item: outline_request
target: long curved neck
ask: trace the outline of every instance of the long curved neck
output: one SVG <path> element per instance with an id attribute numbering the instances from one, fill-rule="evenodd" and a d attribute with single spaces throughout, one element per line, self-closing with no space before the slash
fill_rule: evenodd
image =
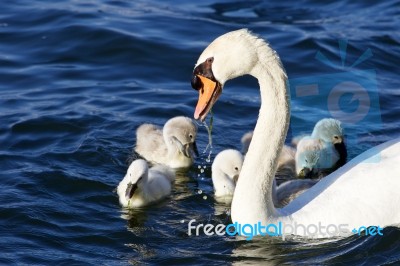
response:
<path id="1" fill-rule="evenodd" d="M 277 160 L 283 146 L 288 129 L 290 114 L 289 99 L 287 85 L 287 77 L 279 58 L 273 52 L 271 56 L 271 50 L 266 49 L 259 51 L 259 60 L 257 64 L 249 74 L 257 78 L 260 86 L 261 100 L 261 105 L 257 122 L 249 149 L 245 159 L 233 199 L 231 213 L 233 222 L 246 223 L 253 223 L 270 221 L 278 215 L 273 203 L 272 196 L 272 187 L 277 165 Z"/>

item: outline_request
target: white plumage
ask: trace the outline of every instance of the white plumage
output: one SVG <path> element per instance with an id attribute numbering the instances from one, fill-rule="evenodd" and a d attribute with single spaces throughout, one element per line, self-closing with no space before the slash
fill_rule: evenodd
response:
<path id="1" fill-rule="evenodd" d="M 215 158 L 212 165 L 212 178 L 216 199 L 219 201 L 227 202 L 234 194 L 236 183 L 242 168 L 243 160 L 243 156 L 238 150 L 228 149 L 220 152 Z M 283 207 L 289 203 L 317 182 L 316 180 L 291 180 L 285 182 L 278 187 L 276 182 L 274 181 L 272 190 L 274 203 L 276 207 Z"/>
<path id="2" fill-rule="evenodd" d="M 285 144 L 282 149 L 278 158 L 277 166 L 277 170 L 275 176 L 277 184 L 279 186 L 282 182 L 297 178 L 296 169 L 296 160 L 295 162 L 296 149 Z M 242 151 L 243 154 L 246 155 L 252 139 L 253 135 L 253 130 L 244 134 L 241 139 Z"/>
<path id="3" fill-rule="evenodd" d="M 231 149 L 227 149 L 218 153 L 213 162 L 212 167 L 212 179 L 216 198 L 217 197 L 229 197 L 233 196 L 237 180 L 239 176 L 242 167 L 243 161 L 243 156 L 239 151 Z"/>
<path id="4" fill-rule="evenodd" d="M 332 167 L 335 169 L 342 166 L 346 163 L 347 159 L 347 151 L 346 147 L 345 142 L 344 130 L 340 121 L 336 119 L 330 118 L 325 118 L 318 121 L 314 127 L 311 137 L 313 138 L 322 140 L 326 145 L 333 145 L 335 149 L 336 155 L 339 159 Z"/>
<path id="5" fill-rule="evenodd" d="M 180 116 L 169 119 L 162 129 L 156 125 L 150 124 L 144 124 L 139 127 L 136 132 L 136 144 L 135 151 L 148 161 L 167 165 L 173 168 L 186 168 L 192 165 L 195 157 L 198 153 L 196 145 L 197 127 L 193 120 L 186 117 Z"/>
<path id="6" fill-rule="evenodd" d="M 347 159 L 347 152 L 344 140 L 344 135 L 340 120 L 329 118 L 324 118 L 317 122 L 312 132 L 311 136 L 304 136 L 297 142 L 296 161 L 296 172 L 299 177 L 304 178 L 320 178 L 329 174 L 346 163 Z"/>
<path id="7" fill-rule="evenodd" d="M 216 84 L 216 88 L 223 88 L 226 81 L 243 75 L 250 74 L 259 80 L 261 96 L 261 106 L 253 137 L 240 174 L 233 198 L 231 212 L 232 222 L 241 224 L 272 223 L 281 223 L 290 225 L 301 224 L 305 227 L 319 223 L 326 226 L 332 224 L 338 225 L 345 224 L 345 228 L 338 230 L 334 235 L 321 232 L 308 236 L 303 230 L 294 234 L 309 237 L 325 237 L 351 235 L 351 229 L 363 226 L 378 226 L 383 227 L 400 224 L 400 138 L 382 144 L 363 153 L 320 181 L 282 209 L 276 209 L 272 201 L 272 183 L 274 179 L 278 157 L 284 143 L 289 125 L 290 107 L 287 75 L 277 54 L 266 41 L 245 30 L 238 30 L 220 36 L 205 49 L 199 58 L 195 68 L 195 75 L 207 74 L 202 80 L 210 79 L 206 93 L 198 104 L 195 113 L 196 118 L 204 119 L 222 91 L 222 89 L 216 93 L 209 93 L 212 84 Z M 202 84 L 192 78 L 192 85 L 202 94 Z M 211 102 L 204 98 L 211 94 Z M 203 68 L 198 66 L 204 63 Z"/>
<path id="8" fill-rule="evenodd" d="M 128 169 L 126 174 L 122 181 L 119 184 L 117 188 L 120 204 L 125 207 L 133 208 L 146 206 L 159 201 L 171 194 L 171 184 L 175 179 L 175 172 L 167 166 L 163 165 L 156 165 L 149 169 L 146 161 L 141 159 L 132 162 Z"/>
<path id="9" fill-rule="evenodd" d="M 303 137 L 299 142 L 297 146 L 296 157 L 296 172 L 299 177 L 304 178 L 319 178 L 325 176 L 331 172 L 336 169 L 334 167 L 339 159 L 339 156 L 334 147 L 334 146 L 321 140 L 310 137 Z"/>

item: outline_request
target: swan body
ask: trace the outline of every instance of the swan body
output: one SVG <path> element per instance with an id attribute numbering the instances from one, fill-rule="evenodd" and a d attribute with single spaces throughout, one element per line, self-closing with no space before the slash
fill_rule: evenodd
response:
<path id="1" fill-rule="evenodd" d="M 280 154 L 278 158 L 277 166 L 277 170 L 275 176 L 278 185 L 285 181 L 293 179 L 297 177 L 296 170 L 296 160 L 295 162 L 296 149 L 293 148 L 287 145 L 284 145 Z M 253 130 L 244 134 L 241 139 L 242 151 L 244 155 L 247 153 L 251 140 L 253 136 Z"/>
<path id="2" fill-rule="evenodd" d="M 156 125 L 150 124 L 144 124 L 139 127 L 136 132 L 136 144 L 135 151 L 148 161 L 155 163 L 164 164 L 174 168 L 185 168 L 190 167 L 193 163 L 195 155 L 198 155 L 196 144 L 197 128 L 196 124 L 190 118 L 179 116 L 168 120 L 162 129 Z"/>
<path id="3" fill-rule="evenodd" d="M 128 169 L 126 174 L 122 181 L 118 184 L 117 191 L 120 204 L 124 207 L 134 208 L 146 206 L 159 201 L 170 195 L 172 186 L 171 184 L 175 178 L 175 173 L 168 167 L 164 165 L 156 165 L 149 169 L 146 161 L 141 159 L 132 162 Z"/>
<path id="4" fill-rule="evenodd" d="M 253 137 L 236 186 L 231 208 L 232 221 L 240 224 L 277 223 L 294 226 L 300 224 L 306 226 L 322 224 L 324 226 L 334 224 L 338 230 L 331 234 L 320 231 L 311 235 L 302 230 L 291 233 L 306 237 L 326 237 L 351 235 L 351 229 L 363 226 L 378 226 L 382 227 L 400 224 L 400 138 L 384 143 L 361 154 L 336 171 L 327 176 L 282 209 L 274 208 L 271 192 L 279 154 L 283 146 L 289 125 L 290 109 L 288 90 L 288 79 L 279 57 L 266 41 L 244 29 L 225 34 L 214 40 L 201 54 L 193 72 L 192 87 L 199 91 L 199 98 L 193 118 L 203 120 L 222 92 L 225 82 L 236 77 L 249 74 L 259 80 L 261 98 L 261 106 Z"/>
<path id="5" fill-rule="evenodd" d="M 215 158 L 212 165 L 212 179 L 216 197 L 230 197 L 234 195 L 235 186 L 241 170 L 243 162 L 243 156 L 239 151 L 231 149 L 227 149 L 220 152 Z"/>

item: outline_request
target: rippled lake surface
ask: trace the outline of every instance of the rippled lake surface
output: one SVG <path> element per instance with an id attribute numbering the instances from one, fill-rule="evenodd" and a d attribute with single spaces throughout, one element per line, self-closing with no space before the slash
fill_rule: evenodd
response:
<path id="1" fill-rule="evenodd" d="M 292 116 L 288 140 L 297 134 L 310 132 L 318 118 L 337 115 L 330 108 L 330 91 L 348 81 L 359 89 L 361 94 L 345 95 L 338 99 L 342 114 L 365 111 L 360 106 L 367 105 L 367 112 L 358 120 L 345 123 L 350 158 L 369 148 L 399 135 L 400 117 L 400 94 L 398 77 L 400 57 L 400 1 L 312 1 L 300 0 L 295 3 L 252 1 L 202 1 L 196 4 L 181 0 L 167 1 L 142 0 L 128 1 L 109 0 L 87 1 L 37 1 L 18 0 L 0 2 L 0 178 L 1 182 L 0 203 L 0 263 L 5 265 L 22 264 L 76 265 L 179 264 L 305 264 L 373 264 L 400 263 L 400 229 L 385 228 L 383 237 L 355 236 L 346 238 L 312 241 L 297 239 L 282 241 L 277 238 L 266 238 L 249 241 L 239 238 L 201 235 L 197 237 L 187 236 L 187 222 L 192 219 L 205 223 L 229 223 L 229 206 L 217 203 L 213 196 L 210 167 L 204 153 L 190 170 L 179 173 L 171 197 L 157 205 L 129 212 L 119 206 L 115 188 L 125 174 L 135 142 L 135 129 L 145 121 L 161 125 L 172 116 L 183 115 L 192 117 L 198 94 L 190 87 L 191 73 L 199 55 L 209 42 L 223 33 L 245 27 L 267 39 L 279 54 L 291 80 Z M 254 127 L 260 103 L 257 81 L 246 77 L 227 82 L 224 92 L 214 110 L 213 155 L 225 148 L 240 148 L 240 137 Z M 311 84 L 320 86 L 320 94 L 312 101 L 297 94 L 296 87 Z M 199 126 L 198 147 L 204 151 L 208 140 L 206 128 Z M 206 167 L 203 173 L 198 167 Z"/>

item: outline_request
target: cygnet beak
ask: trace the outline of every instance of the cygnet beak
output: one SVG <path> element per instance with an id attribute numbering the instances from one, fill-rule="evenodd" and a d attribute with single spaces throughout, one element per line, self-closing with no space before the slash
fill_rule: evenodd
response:
<path id="1" fill-rule="evenodd" d="M 191 158 L 195 156 L 198 157 L 199 155 L 197 147 L 196 142 L 192 142 L 194 143 L 188 143 L 184 145 L 184 150 L 183 148 L 182 152 L 186 157 Z"/>
<path id="2" fill-rule="evenodd" d="M 193 147 L 191 147 L 196 157 L 199 157 L 199 154 L 196 142 L 194 141 L 191 146 Z"/>
<path id="3" fill-rule="evenodd" d="M 298 177 L 302 179 L 311 179 L 312 177 L 312 169 L 306 167 L 302 169 L 299 174 Z"/>
<path id="4" fill-rule="evenodd" d="M 343 143 L 344 141 L 343 137 L 339 136 L 335 136 L 332 141 L 332 142 L 334 145 L 337 144 Z"/>
<path id="5" fill-rule="evenodd" d="M 130 200 L 134 194 L 138 186 L 137 187 L 137 183 L 133 184 L 134 183 L 129 183 L 127 186 L 125 196 L 127 200 Z"/>
<path id="6" fill-rule="evenodd" d="M 239 177 L 239 174 L 235 175 L 233 177 L 234 184 L 236 185 Z"/>
<path id="7" fill-rule="evenodd" d="M 343 166 L 347 161 L 347 149 L 344 141 L 340 143 L 334 144 L 334 146 L 339 155 L 339 161 L 336 163 L 340 166 Z"/>

